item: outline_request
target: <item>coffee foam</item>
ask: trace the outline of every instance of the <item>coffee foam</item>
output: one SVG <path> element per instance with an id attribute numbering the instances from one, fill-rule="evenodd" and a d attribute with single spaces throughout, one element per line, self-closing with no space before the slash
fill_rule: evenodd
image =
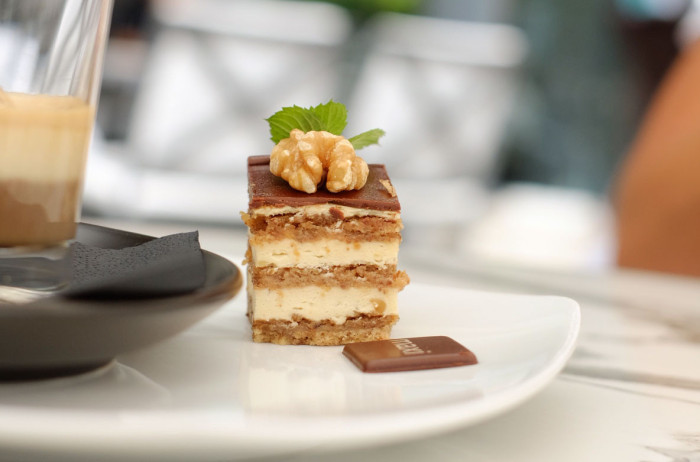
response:
<path id="1" fill-rule="evenodd" d="M 69 96 L 40 95 L 5 92 L 0 91 L 0 180 L 55 181 L 80 179 L 83 174 L 94 114 L 94 110 L 88 104 L 77 98 Z"/>

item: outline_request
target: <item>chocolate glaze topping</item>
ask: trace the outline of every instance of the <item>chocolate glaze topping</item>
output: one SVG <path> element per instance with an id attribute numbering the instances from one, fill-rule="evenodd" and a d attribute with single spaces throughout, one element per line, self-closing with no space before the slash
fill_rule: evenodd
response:
<path id="1" fill-rule="evenodd" d="M 370 164 L 368 180 L 364 187 L 359 190 L 347 191 L 332 193 L 321 187 L 316 193 L 310 194 L 291 188 L 286 181 L 272 174 L 269 168 L 270 156 L 253 156 L 248 158 L 249 209 L 253 209 L 265 206 L 289 206 L 296 207 L 329 203 L 332 204 L 358 208 L 388 211 L 400 211 L 400 204 L 397 197 L 393 197 L 378 180 L 389 178 L 384 165 L 378 164 Z"/>

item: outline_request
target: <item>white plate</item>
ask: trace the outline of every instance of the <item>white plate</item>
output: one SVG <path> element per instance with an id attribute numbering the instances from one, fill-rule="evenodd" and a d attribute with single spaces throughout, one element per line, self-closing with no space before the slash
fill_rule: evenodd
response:
<path id="1" fill-rule="evenodd" d="M 149 349 L 119 358 L 117 364 L 84 376 L 30 383 L 0 384 L 0 455 L 36 458 L 130 456 L 158 456 L 168 460 L 236 459 L 318 449 L 335 449 L 410 439 L 476 423 L 504 412 L 533 396 L 555 377 L 572 353 L 581 322 L 577 303 L 567 298 L 495 294 L 411 283 L 400 295 L 401 320 L 394 329 L 393 337 L 448 335 L 474 351 L 480 365 L 435 370 L 364 375 L 341 354 L 342 347 L 282 346 L 252 343 L 244 311 L 245 297 L 240 297 L 189 331 Z"/>

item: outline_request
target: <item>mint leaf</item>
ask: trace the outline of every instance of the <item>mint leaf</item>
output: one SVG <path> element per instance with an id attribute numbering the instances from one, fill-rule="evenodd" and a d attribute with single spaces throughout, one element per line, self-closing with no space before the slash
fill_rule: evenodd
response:
<path id="1" fill-rule="evenodd" d="M 370 145 L 378 144 L 380 138 L 385 135 L 384 131 L 380 129 L 373 129 L 352 137 L 349 140 L 355 149 L 358 150 Z"/>
<path id="2" fill-rule="evenodd" d="M 321 122 L 324 130 L 336 135 L 341 135 L 347 124 L 347 110 L 344 104 L 331 101 L 325 104 L 320 104 L 310 109 L 314 112 Z"/>
<path id="3" fill-rule="evenodd" d="M 288 138 L 291 131 L 296 128 L 306 132 L 314 130 L 324 130 L 323 123 L 312 109 L 308 108 L 303 108 L 295 105 L 291 107 L 285 107 L 267 119 L 270 127 L 271 139 L 275 144 L 283 139 Z"/>
<path id="4" fill-rule="evenodd" d="M 337 135 L 341 135 L 347 124 L 347 109 L 343 104 L 332 101 L 313 107 L 305 108 L 298 106 L 285 107 L 267 119 L 270 127 L 271 139 L 275 144 L 284 139 L 289 137 L 290 132 L 294 129 L 299 129 L 304 132 L 315 131 L 325 131 Z M 380 129 L 373 129 L 355 136 L 349 139 L 356 150 L 373 144 L 377 144 L 379 139 L 386 133 Z"/>

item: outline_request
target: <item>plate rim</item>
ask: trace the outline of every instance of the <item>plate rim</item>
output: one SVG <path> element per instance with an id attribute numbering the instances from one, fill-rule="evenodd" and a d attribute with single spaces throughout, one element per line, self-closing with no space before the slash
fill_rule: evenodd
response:
<path id="1" fill-rule="evenodd" d="M 279 450 L 256 453 L 259 457 L 285 453 L 285 450 L 339 450 L 396 443 L 418 436 L 427 437 L 459 428 L 464 428 L 505 413 L 530 399 L 545 388 L 562 370 L 575 349 L 581 325 L 581 312 L 579 304 L 571 298 L 555 295 L 539 295 L 504 293 L 449 287 L 464 292 L 501 296 L 557 299 L 568 305 L 567 331 L 563 342 L 549 362 L 539 371 L 512 387 L 492 393 L 490 400 L 463 401 L 446 403 L 425 407 L 383 411 L 372 415 L 362 414 L 334 416 L 287 416 L 274 414 L 275 423 L 265 422 L 272 430 L 295 424 L 305 424 L 304 432 L 308 432 L 311 424 L 312 429 L 337 425 L 343 428 L 330 433 L 324 433 L 323 445 L 297 441 L 298 435 L 274 435 L 277 439 L 271 441 L 270 435 L 252 434 L 245 431 L 238 435 L 232 435 L 231 431 L 239 431 L 246 426 L 245 422 L 215 421 L 199 422 L 194 433 L 189 426 L 190 435 L 186 442 L 174 442 L 169 451 L 175 448 L 201 455 L 226 456 L 236 459 L 236 451 L 256 455 L 254 447 L 264 444 Z M 178 434 L 183 430 L 182 424 L 186 419 L 166 419 L 180 412 L 165 410 L 145 412 L 136 411 L 135 415 L 160 422 L 164 419 L 168 423 L 154 433 L 147 432 L 132 440 L 134 447 L 125 450 L 155 450 L 162 449 L 162 442 L 154 441 L 154 437 Z M 124 438 L 133 436 L 133 430 L 121 428 L 105 438 L 104 431 L 89 427 L 95 433 L 87 437 L 77 453 L 107 452 L 118 447 Z M 18 441 L 6 433 L 9 419 L 0 418 L 0 448 L 7 440 Z M 361 427 L 377 428 L 378 425 L 390 430 L 377 433 L 364 431 Z M 422 425 L 412 425 L 409 421 L 430 418 L 430 422 L 422 421 Z M 35 435 L 24 438 L 27 444 L 36 443 Z M 396 419 L 397 414 L 411 415 L 413 419 Z M 84 410 L 80 418 L 96 417 Z M 0 410 L 6 411 L 12 408 L 0 403 Z M 60 436 L 54 435 L 54 443 L 61 444 Z M 32 420 L 47 413 L 38 411 Z M 436 285 L 415 283 L 427 287 L 441 287 Z M 265 420 L 264 415 L 248 421 Z M 97 417 L 94 422 L 102 421 L 102 417 Z M 499 404 L 494 406 L 494 395 Z"/>

